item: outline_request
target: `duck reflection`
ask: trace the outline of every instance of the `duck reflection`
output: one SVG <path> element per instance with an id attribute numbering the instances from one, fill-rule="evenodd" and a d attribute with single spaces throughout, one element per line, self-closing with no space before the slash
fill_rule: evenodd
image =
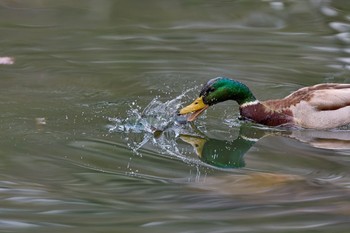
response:
<path id="1" fill-rule="evenodd" d="M 325 131 L 309 130 L 273 130 L 261 129 L 246 125 L 242 125 L 239 130 L 239 136 L 233 141 L 215 139 L 215 138 L 202 137 L 187 135 L 180 135 L 181 140 L 192 145 L 196 154 L 197 154 L 201 161 L 213 166 L 221 168 L 240 168 L 245 167 L 244 155 L 250 150 L 252 146 L 262 138 L 268 136 L 281 136 L 291 138 L 307 144 L 313 147 L 317 148 L 333 150 L 350 150 L 350 131 L 348 130 Z"/>
<path id="2" fill-rule="evenodd" d="M 216 167 L 225 168 L 241 168 L 245 166 L 245 162 L 243 157 L 252 146 L 261 138 L 267 134 L 261 130 L 246 126 L 241 126 L 238 137 L 234 141 L 221 140 L 212 138 L 208 138 L 196 137 L 188 135 L 181 135 L 180 137 L 183 141 L 192 145 L 196 153 L 202 161 L 208 164 Z"/>
<path id="3" fill-rule="evenodd" d="M 297 130 L 292 132 L 289 135 L 289 137 L 308 144 L 313 147 L 322 149 L 337 150 L 350 150 L 350 130 L 340 130 L 328 131 L 306 130 Z"/>

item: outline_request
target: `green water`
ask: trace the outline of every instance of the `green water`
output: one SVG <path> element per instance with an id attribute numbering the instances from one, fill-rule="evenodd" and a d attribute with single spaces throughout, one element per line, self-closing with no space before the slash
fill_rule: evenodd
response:
<path id="1" fill-rule="evenodd" d="M 301 87 L 322 82 L 350 83 L 350 5 L 348 1 L 162 1 L 151 0 L 147 1 L 44 1 L 38 0 L 16 1 L 2 0 L 0 4 L 0 57 L 14 58 L 14 64 L 0 64 L 0 232 L 264 232 L 350 232 L 350 134 L 347 128 L 336 131 L 292 131 L 267 128 L 238 121 L 237 104 L 226 102 L 211 108 L 193 125 L 174 125 L 174 119 L 166 122 L 165 132 L 153 132 L 145 127 L 159 124 L 151 113 L 141 126 L 135 113 L 140 113 L 154 100 L 161 106 L 189 90 L 180 100 L 183 105 L 191 102 L 199 93 L 201 84 L 216 76 L 228 76 L 241 81 L 248 85 L 259 99 L 280 98 Z"/>

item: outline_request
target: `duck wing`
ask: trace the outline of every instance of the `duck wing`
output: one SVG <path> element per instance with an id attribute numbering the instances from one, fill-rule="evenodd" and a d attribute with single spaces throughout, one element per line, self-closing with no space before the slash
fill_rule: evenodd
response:
<path id="1" fill-rule="evenodd" d="M 302 88 L 292 93 L 286 97 L 282 99 L 276 100 L 272 100 L 264 101 L 265 104 L 276 110 L 285 109 L 300 104 L 301 102 L 305 102 L 319 111 L 334 110 L 338 109 L 343 107 L 350 106 L 350 84 L 325 83 L 307 87 Z"/>
<path id="2" fill-rule="evenodd" d="M 319 111 L 324 111 L 335 110 L 350 106 L 350 85 L 346 84 L 340 85 L 340 84 L 332 88 L 315 90 L 313 93 L 312 97 L 309 102 L 311 106 L 312 106 Z"/>

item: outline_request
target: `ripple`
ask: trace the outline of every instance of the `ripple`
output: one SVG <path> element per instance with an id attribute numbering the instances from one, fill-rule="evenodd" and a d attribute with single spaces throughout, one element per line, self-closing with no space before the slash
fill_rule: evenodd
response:
<path id="1" fill-rule="evenodd" d="M 348 32 L 342 32 L 344 33 L 339 33 L 334 36 L 339 39 L 341 41 L 346 43 L 350 43 L 350 33 Z"/>
<path id="2" fill-rule="evenodd" d="M 337 60 L 342 62 L 345 63 L 350 64 L 350 57 L 339 57 L 341 58 L 337 58 Z"/>
<path id="3" fill-rule="evenodd" d="M 332 22 L 328 24 L 330 25 L 329 26 L 333 29 L 339 32 L 348 32 L 350 29 L 350 24 L 341 22 Z"/>
<path id="4" fill-rule="evenodd" d="M 323 14 L 327 16 L 333 17 L 338 15 L 338 13 L 337 9 L 327 6 L 321 6 L 321 8 L 320 9 Z"/>
<path id="5" fill-rule="evenodd" d="M 38 227 L 39 225 L 31 223 L 29 223 L 21 221 L 10 220 L 6 220 L 0 219 L 0 226 L 3 228 L 27 228 Z"/>

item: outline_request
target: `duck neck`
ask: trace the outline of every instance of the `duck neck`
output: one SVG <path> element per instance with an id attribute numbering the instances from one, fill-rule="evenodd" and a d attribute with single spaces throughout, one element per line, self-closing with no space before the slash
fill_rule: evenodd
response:
<path id="1" fill-rule="evenodd" d="M 233 80 L 232 81 L 230 85 L 231 94 L 230 95 L 230 99 L 235 100 L 241 107 L 247 105 L 256 104 L 259 102 L 258 101 L 247 86 L 244 84 L 240 82 Z"/>

